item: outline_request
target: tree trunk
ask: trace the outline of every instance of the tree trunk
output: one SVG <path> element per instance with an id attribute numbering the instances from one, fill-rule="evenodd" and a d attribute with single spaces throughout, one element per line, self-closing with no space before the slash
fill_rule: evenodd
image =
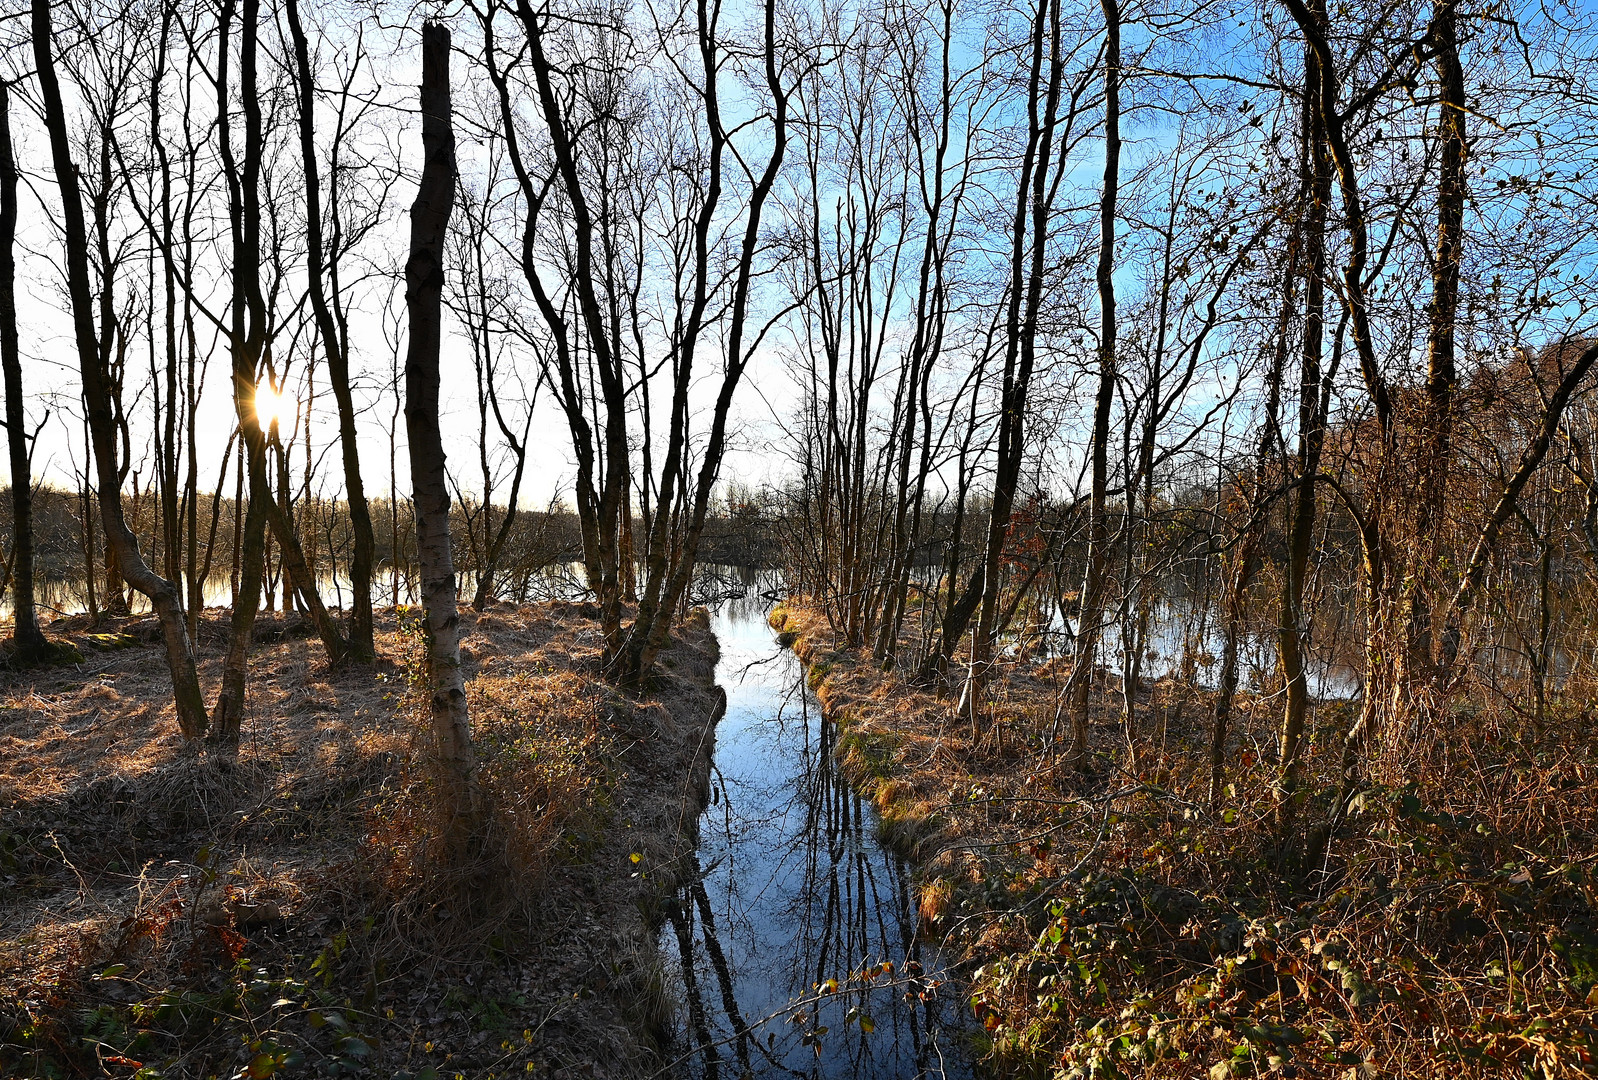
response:
<path id="1" fill-rule="evenodd" d="M 32 521 L 32 481 L 24 405 L 16 304 L 14 248 L 18 215 L 17 191 L 18 175 L 11 141 L 9 84 L 0 80 L 0 364 L 3 368 L 13 513 L 12 579 L 14 618 L 13 640 L 17 659 L 24 662 L 43 656 L 49 645 L 40 627 L 35 607 L 35 548 Z"/>
<path id="2" fill-rule="evenodd" d="M 291 500 L 291 484 L 288 463 L 288 448 L 282 440 L 281 426 L 275 419 L 266 433 L 276 474 L 276 505 L 279 518 L 286 524 L 286 530 L 298 536 L 294 522 Z M 282 611 L 286 615 L 305 605 L 299 602 L 301 577 L 289 566 L 288 553 L 284 550 L 281 571 L 282 590 Z M 308 558 L 304 563 L 309 570 Z"/>
<path id="3" fill-rule="evenodd" d="M 81 510 L 80 517 L 86 605 L 92 624 L 98 625 L 100 614 L 99 600 L 96 579 L 97 570 L 96 547 L 93 522 L 95 514 L 95 499 L 93 495 L 93 462 L 86 459 L 79 495 Z M 84 446 L 93 445 L 89 434 L 89 424 L 86 414 L 83 423 Z"/>
<path id="4" fill-rule="evenodd" d="M 1435 66 L 1439 83 L 1438 126 L 1441 145 L 1437 198 L 1437 230 L 1431 300 L 1427 307 L 1428 359 L 1422 457 L 1415 474 L 1421 480 L 1413 541 L 1417 565 L 1408 586 L 1412 592 L 1403 660 L 1410 678 L 1423 672 L 1427 679 L 1443 677 L 1451 664 L 1455 642 L 1445 637 L 1441 656 L 1434 657 L 1433 617 L 1435 612 L 1440 537 L 1449 532 L 1445 514 L 1453 439 L 1453 401 L 1457 380 L 1455 331 L 1463 241 L 1463 217 L 1467 188 L 1466 94 L 1457 33 L 1457 0 L 1442 0 L 1434 18 Z"/>
<path id="5" fill-rule="evenodd" d="M 1279 770 L 1276 794 L 1278 832 L 1284 840 L 1296 813 L 1296 795 L 1308 701 L 1305 649 L 1308 635 L 1303 602 L 1316 517 L 1317 480 L 1324 432 L 1321 365 L 1325 327 L 1325 209 L 1330 198 L 1331 178 L 1321 114 L 1310 104 L 1324 75 L 1315 51 L 1305 50 L 1304 166 L 1308 169 L 1308 198 L 1305 222 L 1305 299 L 1296 463 L 1298 474 L 1288 526 L 1287 553 L 1279 601 L 1279 656 L 1285 692 L 1285 703 L 1279 741 Z"/>
<path id="6" fill-rule="evenodd" d="M 1295 287 L 1298 276 L 1302 225 L 1294 225 L 1283 267 L 1283 298 L 1267 382 L 1266 412 L 1256 447 L 1249 505 L 1250 515 L 1234 553 L 1225 605 L 1223 648 L 1212 722 L 1210 757 L 1209 805 L 1212 813 L 1218 810 L 1224 779 L 1224 769 L 1231 714 L 1239 676 L 1239 651 L 1249 590 L 1256 570 L 1257 554 L 1271 497 L 1265 483 L 1280 438 L 1280 410 L 1282 385 L 1290 344 L 1290 336 L 1296 305 Z M 1307 193 L 1300 189 L 1300 210 L 1307 209 Z"/>
<path id="7" fill-rule="evenodd" d="M 160 36 L 156 46 L 156 60 L 150 84 L 150 142 L 159 164 L 160 210 L 159 218 L 163 292 L 166 407 L 160 418 L 162 426 L 157 442 L 160 476 L 164 571 L 169 580 L 181 584 L 183 573 L 182 547 L 183 535 L 178 486 L 178 421 L 179 411 L 178 382 L 179 360 L 177 309 L 177 284 L 173 255 L 172 174 L 161 126 L 163 98 L 161 93 L 175 8 L 170 5 L 162 8 Z M 151 281 L 151 321 L 152 383 L 157 379 L 154 364 L 154 287 Z M 190 634 L 195 633 L 194 615 L 199 604 L 191 594 L 189 608 Z"/>
<path id="8" fill-rule="evenodd" d="M 1100 0 L 1106 23 L 1105 92 L 1105 163 L 1100 205 L 1100 244 L 1096 275 L 1100 305 L 1099 373 L 1092 427 L 1088 557 L 1081 597 L 1076 656 L 1072 674 L 1072 759 L 1083 760 L 1087 751 L 1087 726 L 1096 650 L 1104 611 L 1109 543 L 1107 512 L 1109 421 L 1114 399 L 1116 364 L 1115 223 L 1119 191 L 1120 125 L 1120 40 L 1121 18 L 1117 0 Z"/>
<path id="9" fill-rule="evenodd" d="M 406 417 L 427 643 L 427 670 L 435 748 L 441 768 L 440 789 L 447 845 L 454 856 L 466 856 L 481 824 L 482 809 L 459 650 L 459 621 L 450 536 L 450 500 L 439 423 L 441 316 L 445 240 L 455 192 L 455 160 L 449 84 L 449 31 L 439 23 L 423 23 L 421 98 L 424 158 L 418 194 L 412 208 L 411 248 L 405 270 L 410 331 L 406 364 Z"/>
<path id="10" fill-rule="evenodd" d="M 233 244 L 230 350 L 233 400 L 241 441 L 241 463 L 248 478 L 248 510 L 236 505 L 235 514 L 244 514 L 242 527 L 236 534 L 239 585 L 231 614 L 229 643 L 223 662 L 221 683 L 212 716 L 211 741 L 225 752 L 236 752 L 242 722 L 254 625 L 259 610 L 266 559 L 265 511 L 272 498 L 265 474 L 264 447 L 256 414 L 257 373 L 266 335 L 266 311 L 259 280 L 259 206 L 257 198 L 262 140 L 260 105 L 255 101 L 258 0 L 244 0 L 240 54 L 241 95 L 246 117 L 243 175 L 235 162 L 229 122 L 229 33 L 234 9 L 232 0 L 226 0 L 219 13 L 217 74 L 219 147 L 228 188 L 230 230 Z"/>
<path id="11" fill-rule="evenodd" d="M 183 321 L 185 345 L 186 459 L 185 495 L 187 515 L 187 530 L 188 616 L 190 637 L 197 636 L 199 618 L 204 606 L 205 583 L 210 573 L 228 461 L 234 438 L 230 436 L 213 493 L 203 569 L 199 557 L 199 455 L 197 435 L 197 414 L 203 383 L 198 356 L 199 349 L 193 311 L 193 300 L 185 290 L 183 296 Z M 184 265 L 186 271 L 193 268 L 193 225 L 194 195 L 191 187 L 186 195 L 183 219 Z M 185 106 L 184 131 L 189 131 L 187 111 Z M 191 143 L 189 162 L 192 177 L 193 160 Z"/>

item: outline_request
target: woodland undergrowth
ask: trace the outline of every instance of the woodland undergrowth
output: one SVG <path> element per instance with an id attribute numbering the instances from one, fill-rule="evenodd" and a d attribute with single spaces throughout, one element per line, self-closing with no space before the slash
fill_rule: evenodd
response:
<path id="1" fill-rule="evenodd" d="M 1090 759 L 1082 769 L 1063 759 L 1057 706 L 1068 663 L 1009 657 L 992 686 L 986 717 L 956 716 L 956 704 L 883 669 L 868 650 L 841 648 L 822 613 L 793 599 L 771 613 L 771 623 L 805 661 L 852 782 L 879 806 L 884 836 L 919 863 L 921 919 L 967 961 L 972 1009 L 988 1035 L 988 1063 L 998 1074 L 1031 1077 L 1160 1077 L 1589 1076 L 1598 1065 L 1598 763 L 1587 708 L 1569 701 L 1535 739 L 1504 710 L 1468 700 L 1453 707 L 1445 724 L 1386 740 L 1349 814 L 1313 862 L 1305 854 L 1328 818 L 1349 704 L 1321 702 L 1293 829 L 1279 829 L 1274 788 L 1274 707 L 1267 687 L 1242 696 L 1221 805 L 1208 808 L 1207 691 L 1164 679 L 1138 703 L 1140 738 L 1134 755 L 1125 740 L 1115 678 L 1100 680 Z"/>

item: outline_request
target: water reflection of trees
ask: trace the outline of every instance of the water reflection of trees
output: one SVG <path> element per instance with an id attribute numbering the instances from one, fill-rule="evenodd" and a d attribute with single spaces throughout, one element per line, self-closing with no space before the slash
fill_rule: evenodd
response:
<path id="1" fill-rule="evenodd" d="M 954 994 L 936 989 L 941 961 L 918 937 L 909 879 L 904 865 L 875 844 L 875 815 L 838 775 L 833 756 L 835 730 L 820 721 L 802 688 L 796 665 L 789 661 L 782 671 L 790 701 L 772 686 L 772 722 L 781 725 L 782 760 L 767 784 L 744 785 L 726 794 L 744 806 L 717 805 L 707 827 L 726 830 L 730 848 L 705 871 L 695 862 L 692 879 L 668 910 L 682 963 L 685 1050 L 693 1050 L 691 1074 L 715 1080 L 725 1076 L 908 1078 L 963 1074 L 944 1058 L 960 1016 Z M 836 992 L 815 992 L 836 979 Z M 740 617 L 763 617 L 763 607 Z M 783 944 L 772 947 L 772 929 Z"/>

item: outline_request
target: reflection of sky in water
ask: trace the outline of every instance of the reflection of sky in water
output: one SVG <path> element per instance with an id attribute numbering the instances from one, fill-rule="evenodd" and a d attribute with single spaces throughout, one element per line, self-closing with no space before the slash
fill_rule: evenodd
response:
<path id="1" fill-rule="evenodd" d="M 581 562 L 560 562 L 532 571 L 503 570 L 496 574 L 494 592 L 499 599 L 516 604 L 558 600 L 578 601 L 590 597 Z M 87 589 L 82 574 L 68 578 L 38 578 L 34 593 L 39 608 L 63 617 L 88 612 Z M 398 604 L 420 603 L 420 583 L 413 569 L 396 575 L 386 562 L 375 569 L 372 584 L 373 602 L 380 608 Z M 342 571 L 336 574 L 317 572 L 317 590 L 323 602 L 331 608 L 343 609 L 354 599 L 351 578 Z M 211 573 L 202 584 L 202 602 L 206 608 L 226 608 L 231 605 L 233 583 L 225 565 Z M 457 590 L 462 604 L 469 603 L 476 586 L 476 574 L 457 564 Z M 282 602 L 281 568 L 274 558 L 268 568 L 264 589 L 272 594 L 274 605 Z M 131 590 L 131 612 L 141 614 L 151 611 L 147 598 Z M 13 616 L 10 590 L 0 597 L 0 619 Z M 106 597 L 100 594 L 97 601 L 104 605 Z"/>
<path id="2" fill-rule="evenodd" d="M 1185 653 L 1191 647 L 1195 654 L 1194 674 L 1201 685 L 1211 689 L 1218 685 L 1225 628 L 1217 608 L 1204 606 L 1185 599 L 1163 599 L 1152 605 L 1140 674 L 1145 681 L 1179 674 Z M 1308 660 L 1310 692 L 1315 697 L 1330 700 L 1352 698 L 1360 692 L 1360 674 L 1340 660 L 1321 656 L 1313 640 Z M 1247 631 L 1240 639 L 1238 663 L 1245 685 L 1252 671 L 1264 675 L 1274 670 L 1276 642 L 1273 635 Z M 1046 601 L 1050 648 L 1069 657 L 1076 628 L 1076 621 Z M 1124 662 L 1123 625 L 1113 618 L 1104 628 L 1098 662 L 1119 676 Z"/>
<path id="3" fill-rule="evenodd" d="M 836 778 L 825 730 L 795 657 L 775 644 L 757 584 L 750 581 L 748 595 L 721 604 L 712 623 L 723 650 L 717 678 L 728 694 L 728 712 L 717 728 L 712 802 L 700 819 L 702 888 L 684 888 L 661 945 L 678 981 L 680 1038 L 672 1056 L 693 1054 L 686 1071 L 696 1077 L 788 1076 L 893 1079 L 971 1076 L 959 994 L 951 983 L 916 999 L 939 975 L 939 959 L 918 940 L 906 868 L 875 841 L 876 813 Z M 795 1021 L 792 1002 L 814 996 L 814 986 L 830 978 L 845 985 Z M 886 960 L 894 966 L 872 989 L 848 987 L 847 976 Z M 851 1009 L 868 1018 L 869 1034 L 848 1018 Z M 927 968 L 920 980 L 908 977 L 907 961 Z M 693 960 L 685 971 L 680 961 L 685 938 Z M 805 1043 L 820 1026 L 828 1030 Z"/>

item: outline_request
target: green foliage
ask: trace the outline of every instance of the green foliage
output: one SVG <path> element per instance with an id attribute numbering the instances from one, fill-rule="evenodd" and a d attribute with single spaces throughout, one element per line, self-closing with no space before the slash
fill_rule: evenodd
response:
<path id="1" fill-rule="evenodd" d="M 189 1075 L 186 1064 L 174 1072 L 172 1062 L 192 1062 L 197 1054 L 217 1060 L 233 1059 L 238 1047 L 245 1051 L 235 1078 L 299 1075 L 348 1076 L 368 1072 L 368 1060 L 377 1046 L 380 1017 L 352 1003 L 334 971 L 351 942 L 350 932 L 342 929 L 331 936 L 317 954 L 290 962 L 309 971 L 309 980 L 258 969 L 242 955 L 218 967 L 210 951 L 211 929 L 198 935 L 191 950 L 192 980 L 124 1001 L 100 1000 L 46 1023 L 18 1025 L 10 1031 L 8 1056 L 12 1069 L 36 1076 L 78 1075 L 89 1061 L 130 1069 L 143 1080 Z M 140 987 L 125 964 L 112 964 L 90 977 L 90 985 L 119 988 L 110 997 L 117 998 Z"/>
<path id="2" fill-rule="evenodd" d="M 881 779 L 891 776 L 896 769 L 899 740 L 890 734 L 856 729 L 842 729 L 837 745 L 837 754 L 851 782 L 861 786 L 867 778 Z"/>
<path id="3" fill-rule="evenodd" d="M 1152 860 L 1047 880 L 998 859 L 962 892 L 961 908 L 1011 940 L 1024 932 L 1028 945 L 1001 950 L 975 974 L 973 1005 L 1007 1071 L 1060 1078 L 1162 1076 L 1375 1075 L 1372 1055 L 1397 1033 L 1427 1032 L 1427 1059 L 1493 1069 L 1512 1066 L 1542 1077 L 1538 1061 L 1591 1062 L 1598 1040 L 1589 1007 L 1598 1003 L 1598 934 L 1589 903 L 1590 871 L 1580 859 L 1552 867 L 1461 808 L 1435 805 L 1414 783 L 1398 789 L 1370 788 L 1355 801 L 1353 823 L 1360 832 L 1343 847 L 1340 877 L 1322 894 L 1294 892 L 1294 881 L 1270 877 L 1267 862 L 1240 874 L 1252 856 L 1236 847 L 1212 850 L 1205 858 L 1232 868 L 1234 885 L 1227 893 L 1174 886 L 1162 865 L 1170 840 L 1145 848 Z M 1188 825 L 1173 836 L 1187 852 L 1221 839 L 1212 826 Z"/>
<path id="4" fill-rule="evenodd" d="M 809 665 L 806 675 L 807 686 L 813 691 L 818 689 L 832 670 L 833 666 L 830 661 L 816 660 Z"/>

